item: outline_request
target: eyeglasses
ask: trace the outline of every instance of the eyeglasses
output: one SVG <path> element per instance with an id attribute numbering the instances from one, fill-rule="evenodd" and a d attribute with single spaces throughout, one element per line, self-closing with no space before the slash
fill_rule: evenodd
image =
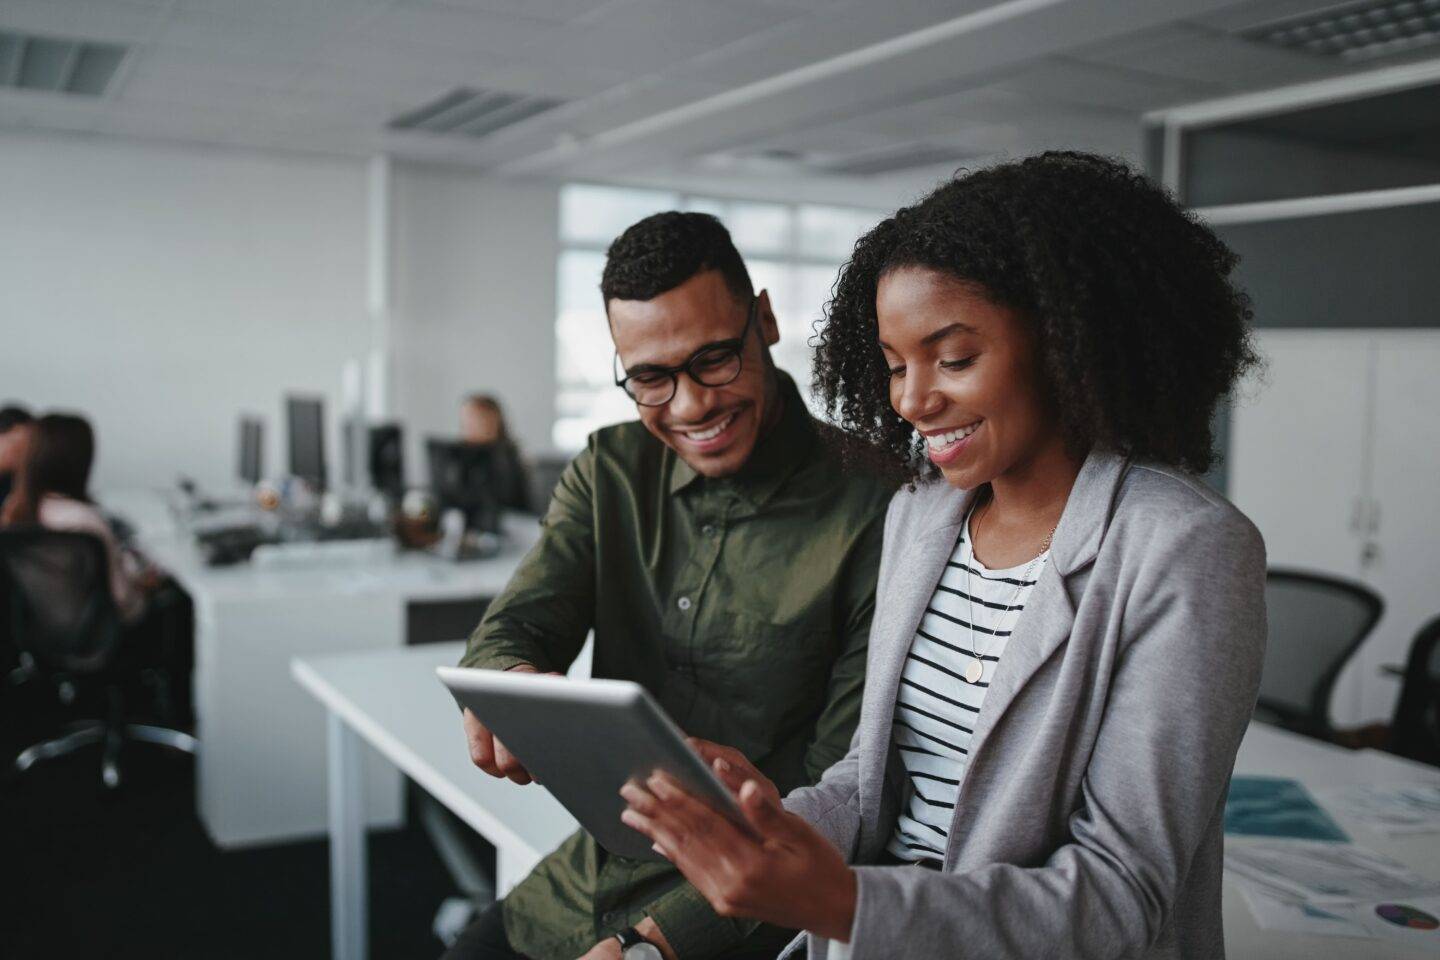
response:
<path id="1" fill-rule="evenodd" d="M 678 387 L 678 376 L 683 373 L 702 386 L 711 387 L 725 386 L 735 381 L 741 373 L 744 344 L 756 316 L 758 299 L 752 296 L 745 325 L 738 338 L 713 342 L 702 346 L 681 365 L 671 367 L 644 365 L 634 373 L 621 377 L 618 350 L 615 356 L 615 385 L 622 388 L 638 405 L 653 407 L 663 406 L 672 400 Z"/>

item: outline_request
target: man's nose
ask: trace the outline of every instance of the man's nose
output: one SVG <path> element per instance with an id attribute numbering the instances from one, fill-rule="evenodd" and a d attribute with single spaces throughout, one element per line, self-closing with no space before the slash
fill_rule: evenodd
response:
<path id="1" fill-rule="evenodd" d="M 708 414 L 713 404 L 713 390 L 698 383 L 688 375 L 680 374 L 677 378 L 675 395 L 670 402 L 670 413 L 674 419 L 692 423 L 701 422 Z"/>

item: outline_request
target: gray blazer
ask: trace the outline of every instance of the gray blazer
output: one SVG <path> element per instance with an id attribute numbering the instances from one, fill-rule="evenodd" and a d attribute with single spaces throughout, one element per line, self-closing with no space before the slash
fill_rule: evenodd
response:
<path id="1" fill-rule="evenodd" d="M 972 495 L 935 480 L 894 496 L 887 518 L 861 717 L 849 753 L 815 785 L 792 792 L 784 804 L 823 832 L 858 867 L 858 904 L 849 947 L 852 960 L 1086 957 L 1223 958 L 1221 906 L 1223 806 L 1234 759 L 1256 699 L 1266 636 L 1264 541 L 1241 512 L 1189 475 L 1093 452 L 1080 471 L 1053 538 L 1051 559 L 1035 585 L 975 723 L 966 776 L 957 799 L 943 871 L 877 865 L 901 809 L 904 774 L 890 736 L 899 679 L 912 638 L 951 551 Z M 827 940 L 809 937 L 810 960 L 826 958 Z M 803 935 L 783 955 L 797 954 Z"/>

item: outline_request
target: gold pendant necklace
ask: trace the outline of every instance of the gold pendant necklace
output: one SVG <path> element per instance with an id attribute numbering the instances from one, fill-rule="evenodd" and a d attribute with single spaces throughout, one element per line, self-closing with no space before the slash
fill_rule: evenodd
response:
<path id="1" fill-rule="evenodd" d="M 984 672 L 983 655 L 978 650 L 976 635 L 979 631 L 974 615 L 973 596 L 972 566 L 979 562 L 974 551 L 975 536 L 978 532 L 979 523 L 992 501 L 988 498 L 983 505 L 980 515 L 974 517 L 975 529 L 971 531 L 968 517 L 964 532 L 968 537 L 970 563 L 964 563 L 966 575 L 966 594 L 969 616 L 971 660 L 963 670 L 963 679 L 970 684 L 977 684 L 982 680 Z M 999 633 L 1005 617 L 1011 610 L 1029 580 L 1036 564 L 1042 561 L 1049 549 L 1056 527 L 1052 528 L 1044 539 L 1040 553 L 1028 563 L 1008 603 L 1003 606 L 992 637 Z M 986 652 L 991 648 L 987 640 Z M 972 517 L 975 512 L 972 507 Z"/>

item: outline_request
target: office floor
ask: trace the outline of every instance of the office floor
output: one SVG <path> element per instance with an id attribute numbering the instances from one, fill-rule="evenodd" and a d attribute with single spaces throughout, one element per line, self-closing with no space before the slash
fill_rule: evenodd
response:
<path id="1" fill-rule="evenodd" d="M 8 960 L 75 958 L 323 958 L 329 954 L 328 865 L 326 843 L 317 841 L 234 852 L 221 852 L 207 838 L 195 812 L 193 761 L 153 748 L 135 747 L 123 758 L 124 785 L 110 797 L 99 786 L 98 755 L 92 751 L 38 765 L 17 782 L 0 779 L 0 953 Z M 453 890 L 447 874 L 421 830 L 412 822 L 407 828 L 371 837 L 371 954 L 372 958 L 436 958 L 443 947 L 429 932 L 434 910 Z M 45 709 L 12 689 L 0 689 L 0 759 L 7 767 L 18 748 L 45 735 Z"/>

